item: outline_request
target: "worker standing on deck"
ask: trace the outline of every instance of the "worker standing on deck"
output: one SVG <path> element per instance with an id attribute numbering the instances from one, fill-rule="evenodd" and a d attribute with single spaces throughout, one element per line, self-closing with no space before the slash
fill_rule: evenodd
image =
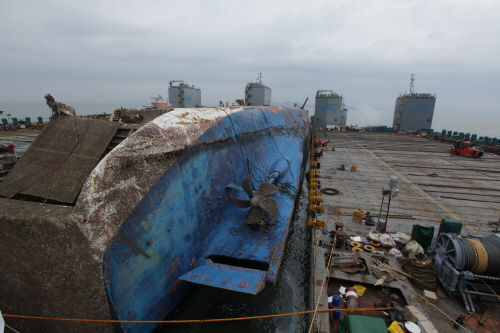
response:
<path id="1" fill-rule="evenodd" d="M 10 144 L 6 147 L 14 154 L 16 146 L 15 148 L 15 146 L 11 141 Z"/>

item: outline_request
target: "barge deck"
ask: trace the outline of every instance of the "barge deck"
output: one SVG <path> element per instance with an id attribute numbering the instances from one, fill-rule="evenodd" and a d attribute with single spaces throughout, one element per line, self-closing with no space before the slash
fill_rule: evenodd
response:
<path id="1" fill-rule="evenodd" d="M 324 222 L 324 226 L 313 230 L 311 249 L 312 270 L 311 297 L 312 305 L 318 309 L 328 309 L 328 296 L 339 295 L 339 286 L 352 287 L 356 282 L 369 288 L 376 280 L 367 264 L 367 274 L 347 273 L 335 268 L 327 269 L 334 241 L 336 223 L 341 223 L 347 235 L 365 236 L 376 228 L 353 221 L 352 216 L 354 210 L 358 208 L 371 212 L 376 223 L 382 200 L 381 188 L 388 185 L 391 176 L 399 177 L 399 195 L 390 202 L 390 214 L 386 225 L 388 233 L 401 232 L 411 235 L 413 225 L 434 226 L 436 235 L 442 219 L 454 219 L 463 222 L 461 236 L 466 237 L 488 236 L 495 233 L 496 226 L 488 223 L 498 221 L 500 216 L 500 156 L 487 153 L 480 159 L 463 156 L 451 156 L 450 143 L 403 134 L 360 132 L 346 132 L 316 131 L 316 140 L 329 141 L 326 148 L 317 148 L 324 153 L 318 160 L 320 164 L 318 179 L 321 184 L 321 189 L 332 188 L 337 195 L 321 195 L 324 212 L 316 213 L 316 219 Z M 463 303 L 458 299 L 438 293 L 437 304 L 433 306 L 414 293 L 423 294 L 422 290 L 413 288 L 405 277 L 388 284 L 393 293 L 401 292 L 399 304 L 415 305 L 434 325 L 438 332 L 449 331 L 453 326 L 452 321 L 435 308 L 437 307 L 454 319 L 461 315 L 467 316 Z M 313 323 L 315 332 L 337 332 L 333 312 L 317 312 Z M 359 307 L 370 308 L 380 301 L 380 288 L 371 286 L 376 292 L 359 297 Z M 473 333 L 479 326 L 479 321 L 487 315 L 476 315 L 467 318 L 464 327 Z M 488 303 L 488 317 L 500 319 L 500 303 Z M 483 327 L 480 332 L 498 332 L 500 322 L 491 319 L 489 331 Z M 391 320 L 378 311 L 358 314 L 383 317 L 389 327 Z M 344 252 L 335 250 L 334 257 L 340 253 L 353 254 L 348 247 Z M 391 258 L 391 265 L 397 265 L 396 260 Z M 345 307 L 345 302 L 340 301 L 340 308 Z M 338 170 L 341 165 L 345 165 L 345 170 Z M 365 251 L 357 257 L 367 256 Z M 353 165 L 357 167 L 355 171 L 350 170 Z M 347 313 L 341 312 L 340 319 Z M 428 176 L 434 172 L 438 176 Z M 467 331 L 461 328 L 456 332 Z"/>

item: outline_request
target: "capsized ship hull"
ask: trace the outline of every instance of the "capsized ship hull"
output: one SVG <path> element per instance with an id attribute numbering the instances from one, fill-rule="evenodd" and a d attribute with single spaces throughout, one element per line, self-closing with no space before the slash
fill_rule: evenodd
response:
<path id="1" fill-rule="evenodd" d="M 39 257 L 36 264 L 47 272 L 64 270 L 64 274 L 53 274 L 52 278 L 32 277 L 30 283 L 35 291 L 33 299 L 46 298 L 45 306 L 28 305 L 18 309 L 18 313 L 32 315 L 49 314 L 56 317 L 60 311 L 67 317 L 80 318 L 134 320 L 161 320 L 175 307 L 194 282 L 256 295 L 267 284 L 274 284 L 278 274 L 294 203 L 293 188 L 299 188 L 310 130 L 307 112 L 298 108 L 262 107 L 177 109 L 162 115 L 141 127 L 107 154 L 88 175 L 74 208 L 62 207 L 52 215 L 35 217 L 39 228 L 45 230 L 36 236 L 35 246 L 50 246 L 52 257 Z M 263 182 L 273 181 L 282 191 L 271 196 L 279 206 L 278 219 L 259 228 L 243 224 L 251 209 L 242 209 L 231 204 L 230 195 L 244 200 L 249 198 L 241 187 L 244 178 L 251 175 L 255 190 Z M 112 325 L 80 324 L 56 323 L 58 329 L 74 331 L 93 329 L 112 330 Z M 120 332 L 151 332 L 157 325 L 121 323 L 113 327 Z M 29 217 L 14 217 L 4 211 L 0 221 L 17 221 L 18 225 L 6 230 L 18 234 L 27 229 L 25 224 L 31 221 Z M 72 256 L 68 256 L 68 245 L 61 242 L 61 225 L 74 234 Z M 0 302 L 15 307 L 10 300 L 16 297 L 16 292 L 0 286 Z M 17 297 L 26 297 L 29 287 L 21 283 Z M 2 199 L 14 208 L 20 204 L 14 199 Z M 13 263 L 6 265 L 14 270 L 5 278 L 13 277 L 18 269 Z M 22 249 L 19 256 L 29 256 L 29 251 Z M 51 265 L 57 259 L 60 265 Z M 11 241 L 13 247 L 21 247 Z M 31 325 L 24 321 L 19 325 Z"/>

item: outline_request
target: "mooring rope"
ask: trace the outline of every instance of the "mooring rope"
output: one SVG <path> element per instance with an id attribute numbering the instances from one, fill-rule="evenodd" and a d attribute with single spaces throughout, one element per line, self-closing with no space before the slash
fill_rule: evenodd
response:
<path id="1" fill-rule="evenodd" d="M 31 316 L 7 314 L 2 314 L 3 317 L 18 318 L 29 319 L 46 320 L 61 321 L 84 322 L 107 323 L 170 323 L 174 324 L 179 323 L 194 323 L 217 322 L 238 321 L 247 320 L 262 319 L 280 317 L 305 314 L 316 312 L 346 311 L 350 312 L 373 311 L 393 310 L 393 307 L 385 307 L 383 308 L 355 308 L 310 310 L 306 311 L 289 313 L 259 316 L 249 317 L 230 318 L 212 319 L 190 320 L 168 320 L 146 321 L 118 320 L 81 319 L 63 318 Z"/>

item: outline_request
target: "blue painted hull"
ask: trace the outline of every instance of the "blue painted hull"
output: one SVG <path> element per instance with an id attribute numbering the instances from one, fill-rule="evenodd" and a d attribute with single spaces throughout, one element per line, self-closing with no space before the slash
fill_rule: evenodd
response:
<path id="1" fill-rule="evenodd" d="M 279 212 L 277 220 L 256 230 L 243 223 L 251 210 L 238 208 L 231 203 L 230 195 L 243 199 L 248 199 L 247 194 L 239 188 L 244 178 L 251 174 L 254 188 L 269 180 L 275 168 L 282 169 L 279 175 L 278 184 L 288 184 L 296 188 L 300 187 L 310 131 L 307 112 L 297 108 L 255 108 L 227 113 L 176 156 L 176 160 L 151 189 L 119 228 L 105 250 L 103 261 L 103 278 L 112 315 L 115 319 L 130 320 L 162 320 L 179 303 L 193 284 L 179 279 L 195 269 L 203 271 L 203 266 L 209 258 L 215 262 L 222 261 L 227 268 L 237 264 L 264 273 L 266 284 L 275 284 L 294 206 L 294 197 L 282 192 L 270 196 L 278 202 Z M 225 287 L 227 270 L 212 267 L 204 280 L 211 281 L 221 288 Z M 152 332 L 157 324 L 121 324 L 114 328 L 121 332 Z M 256 284 L 246 280 L 231 289 L 255 294 Z M 190 136 L 187 131 L 178 135 Z M 245 273 L 252 270 L 244 268 Z"/>

